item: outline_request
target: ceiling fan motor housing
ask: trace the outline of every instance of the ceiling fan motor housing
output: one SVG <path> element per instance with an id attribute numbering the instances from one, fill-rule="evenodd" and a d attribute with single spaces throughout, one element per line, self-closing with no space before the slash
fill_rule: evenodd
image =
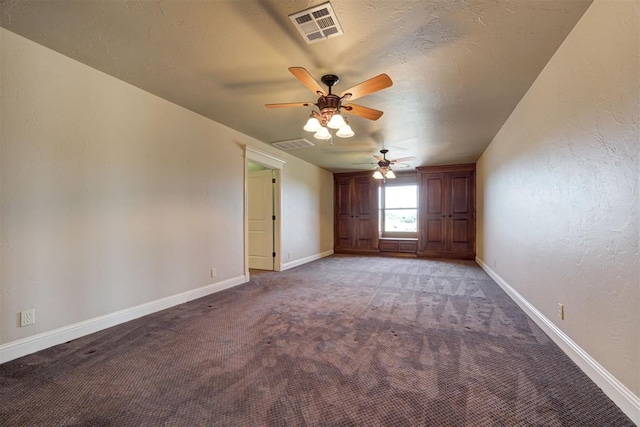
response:
<path id="1" fill-rule="evenodd" d="M 317 106 L 321 113 L 329 112 L 334 113 L 340 108 L 341 98 L 336 95 L 330 94 L 322 96 L 318 99 Z"/>

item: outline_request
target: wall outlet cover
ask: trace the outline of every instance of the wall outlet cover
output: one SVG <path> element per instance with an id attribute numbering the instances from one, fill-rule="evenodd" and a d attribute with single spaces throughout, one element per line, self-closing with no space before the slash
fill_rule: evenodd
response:
<path id="1" fill-rule="evenodd" d="M 31 310 L 27 310 L 20 312 L 20 326 L 22 327 L 30 325 L 35 324 L 35 309 L 29 309 Z"/>

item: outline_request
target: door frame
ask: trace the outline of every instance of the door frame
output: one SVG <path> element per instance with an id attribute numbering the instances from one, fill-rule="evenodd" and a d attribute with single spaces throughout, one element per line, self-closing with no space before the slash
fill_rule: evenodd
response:
<path id="1" fill-rule="evenodd" d="M 274 214 L 277 218 L 274 222 L 274 250 L 276 254 L 273 267 L 275 271 L 282 271 L 282 215 L 283 209 L 282 200 L 282 169 L 286 161 L 248 145 L 245 146 L 244 182 L 244 268 L 247 280 L 250 280 L 249 264 L 249 242 L 248 209 L 248 182 L 249 162 L 258 164 L 273 170 L 276 181 L 273 188 L 274 202 Z"/>

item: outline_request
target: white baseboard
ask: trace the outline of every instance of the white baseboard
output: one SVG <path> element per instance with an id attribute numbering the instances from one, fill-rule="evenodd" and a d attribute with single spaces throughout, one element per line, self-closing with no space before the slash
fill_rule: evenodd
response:
<path id="1" fill-rule="evenodd" d="M 300 259 L 286 263 L 283 263 L 281 267 L 281 271 L 287 270 L 307 263 L 328 256 L 333 255 L 334 251 L 332 249 L 327 251 L 316 254 Z"/>
<path id="2" fill-rule="evenodd" d="M 161 310 L 163 310 L 244 283 L 249 280 L 243 275 L 167 297 L 77 323 L 22 339 L 0 345 L 0 364 L 41 350 L 123 323 Z"/>
<path id="3" fill-rule="evenodd" d="M 590 377 L 605 393 L 635 424 L 640 425 L 640 398 L 633 393 L 610 373 L 560 329 L 505 281 L 480 258 L 476 256 L 476 261 L 485 272 L 492 278 L 549 337 Z"/>

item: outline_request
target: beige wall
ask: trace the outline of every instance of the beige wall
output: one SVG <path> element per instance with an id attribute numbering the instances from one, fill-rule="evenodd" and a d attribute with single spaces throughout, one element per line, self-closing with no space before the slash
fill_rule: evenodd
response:
<path id="1" fill-rule="evenodd" d="M 283 252 L 292 253 L 290 261 L 332 250 L 332 174 L 196 114 L 129 85 L 0 28 L 2 60 L 1 76 L 0 215 L 1 248 L 0 345 L 145 303 L 244 275 L 243 235 L 244 145 L 249 144 L 286 160 L 284 167 L 284 204 Z M 36 325 L 20 328 L 17 321 L 20 310 L 36 308 Z M 217 268 L 217 278 L 210 278 L 210 268 Z"/>
<path id="2" fill-rule="evenodd" d="M 283 231 L 283 240 L 291 243 L 283 249 L 282 261 L 286 263 L 301 258 L 306 258 L 325 251 L 333 249 L 333 174 L 327 174 L 324 170 L 317 168 L 309 168 L 307 164 L 299 161 L 287 165 L 283 178 L 284 186 L 283 206 L 287 226 Z M 308 206 L 304 215 L 300 215 L 298 211 L 300 205 Z M 303 179 L 289 179 L 290 176 L 306 177 Z"/>
<path id="3" fill-rule="evenodd" d="M 635 0 L 596 0 L 537 79 L 478 162 L 478 257 L 592 357 L 636 395 L 640 396 L 640 261 L 638 253 L 640 220 L 638 191 L 639 183 L 639 163 L 640 71 L 638 60 L 640 49 L 639 2 Z M 566 320 L 560 320 L 556 311 L 558 302 L 566 306 Z"/>

